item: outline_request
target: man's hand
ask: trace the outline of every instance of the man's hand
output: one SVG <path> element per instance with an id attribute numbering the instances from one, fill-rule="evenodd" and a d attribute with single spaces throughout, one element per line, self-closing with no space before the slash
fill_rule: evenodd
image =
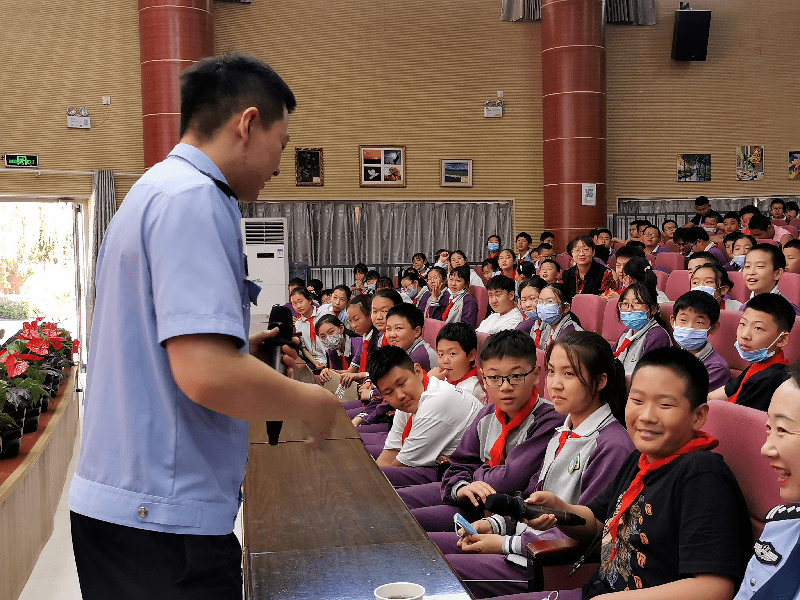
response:
<path id="1" fill-rule="evenodd" d="M 278 328 L 274 328 L 253 334 L 249 338 L 249 351 L 251 355 L 255 356 L 261 343 L 270 338 L 276 337 L 278 333 Z M 295 363 L 299 358 L 296 350 L 287 345 L 282 345 L 281 350 L 283 355 L 282 360 L 287 369 L 286 375 L 291 378 L 293 375 L 293 370 Z M 300 341 L 298 337 L 293 337 L 292 340 L 299 345 Z"/>
<path id="2" fill-rule="evenodd" d="M 459 488 L 456 494 L 457 498 L 463 501 L 466 500 L 470 501 L 475 507 L 479 506 L 481 502 L 485 502 L 485 500 L 488 495 L 496 493 L 493 487 L 482 481 L 473 481 L 467 485 Z"/>
<path id="3" fill-rule="evenodd" d="M 320 386 L 311 386 L 313 390 L 309 392 L 320 395 L 314 409 L 305 413 L 303 421 L 305 425 L 309 428 L 310 436 L 307 441 L 308 445 L 316 446 L 328 437 L 337 412 L 341 410 L 341 405 L 339 401 L 333 393 Z"/>
<path id="4" fill-rule="evenodd" d="M 428 373 L 429 377 L 433 377 L 442 380 L 446 379 L 446 372 L 439 367 L 433 367 Z"/>
<path id="5" fill-rule="evenodd" d="M 496 534 L 490 533 L 488 534 L 468 535 L 460 538 L 457 543 L 463 552 L 469 553 L 498 554 L 502 554 L 502 548 L 503 536 Z"/>

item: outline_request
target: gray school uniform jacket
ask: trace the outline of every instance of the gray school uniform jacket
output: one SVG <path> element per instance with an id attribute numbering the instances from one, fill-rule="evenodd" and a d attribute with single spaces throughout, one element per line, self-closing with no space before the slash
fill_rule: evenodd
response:
<path id="1" fill-rule="evenodd" d="M 536 325 L 530 330 L 530 334 L 535 340 L 538 339 L 537 347 L 546 351 L 550 344 L 557 339 L 564 333 L 571 331 L 583 331 L 582 327 L 572 319 L 572 315 L 568 312 L 554 327 L 542 321 L 538 321 Z"/>
<path id="2" fill-rule="evenodd" d="M 414 341 L 414 343 L 409 348 L 407 352 L 409 356 L 415 363 L 420 365 L 426 372 L 433 368 L 438 366 L 438 354 L 433 350 L 431 346 L 424 341 L 421 336 Z"/>
<path id="3" fill-rule="evenodd" d="M 640 330 L 635 332 L 629 329 L 625 330 L 613 348 L 615 352 L 623 343 L 625 339 L 632 339 L 631 345 L 623 352 L 618 357 L 622 363 L 627 377 L 631 376 L 636 365 L 643 355 L 653 349 L 666 346 L 671 346 L 671 340 L 668 333 L 658 323 L 655 319 L 650 319 L 646 325 Z"/>

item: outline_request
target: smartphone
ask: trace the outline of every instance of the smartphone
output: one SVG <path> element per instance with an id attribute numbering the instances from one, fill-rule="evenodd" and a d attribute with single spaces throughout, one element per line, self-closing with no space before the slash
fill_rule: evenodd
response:
<path id="1" fill-rule="evenodd" d="M 476 535 L 479 533 L 472 526 L 469 521 L 460 514 L 456 514 L 454 517 L 454 522 L 456 523 L 457 527 L 463 529 L 467 534 L 472 535 Z"/>

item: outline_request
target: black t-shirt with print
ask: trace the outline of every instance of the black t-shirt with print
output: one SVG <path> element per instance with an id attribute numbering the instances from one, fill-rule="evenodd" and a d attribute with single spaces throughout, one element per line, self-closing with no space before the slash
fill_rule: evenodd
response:
<path id="1" fill-rule="evenodd" d="M 644 488 L 639 497 L 620 519 L 617 551 L 613 561 L 609 561 L 611 546 L 606 523 L 614 516 L 625 492 L 637 473 L 640 452 L 635 451 L 626 460 L 617 476 L 605 490 L 588 506 L 597 519 L 605 523 L 600 568 L 583 590 L 583 598 L 629 589 L 649 588 L 699 574 L 713 574 L 728 577 L 738 584 L 742 579 L 746 565 L 753 551 L 752 531 L 748 511 L 738 483 L 720 455 L 707 450 L 700 450 L 681 456 L 645 477 Z"/>
<path id="2" fill-rule="evenodd" d="M 779 364 L 774 364 L 750 377 L 737 397 L 736 403 L 766 412 L 769 407 L 774 392 L 789 376 L 785 365 Z M 733 379 L 725 385 L 725 392 L 728 397 L 732 396 L 739 388 L 739 387 L 750 366 L 737 377 Z"/>

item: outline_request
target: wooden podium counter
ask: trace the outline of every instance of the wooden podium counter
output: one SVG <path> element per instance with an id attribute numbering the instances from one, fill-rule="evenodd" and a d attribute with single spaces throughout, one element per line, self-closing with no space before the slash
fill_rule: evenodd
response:
<path id="1" fill-rule="evenodd" d="M 71 460 L 78 430 L 79 410 L 75 390 L 76 367 L 72 367 L 59 392 L 60 400 L 50 421 L 31 451 L 19 466 L 0 486 L 0 600 L 16 600 L 24 587 L 43 548 L 53 531 L 54 515 L 64 487 L 67 470 Z"/>
<path id="2" fill-rule="evenodd" d="M 328 440 L 319 448 L 309 449 L 304 442 L 306 435 L 300 422 L 284 422 L 278 446 L 268 446 L 265 425 L 251 427 L 249 462 L 244 486 L 243 537 L 246 598 L 256 600 L 323 600 L 327 599 L 372 600 L 374 589 L 383 583 L 406 581 L 422 584 L 429 599 L 467 600 L 471 597 L 433 543 L 421 528 L 365 449 L 356 431 L 342 409 Z M 311 382 L 309 370 L 298 366 L 296 378 Z"/>

